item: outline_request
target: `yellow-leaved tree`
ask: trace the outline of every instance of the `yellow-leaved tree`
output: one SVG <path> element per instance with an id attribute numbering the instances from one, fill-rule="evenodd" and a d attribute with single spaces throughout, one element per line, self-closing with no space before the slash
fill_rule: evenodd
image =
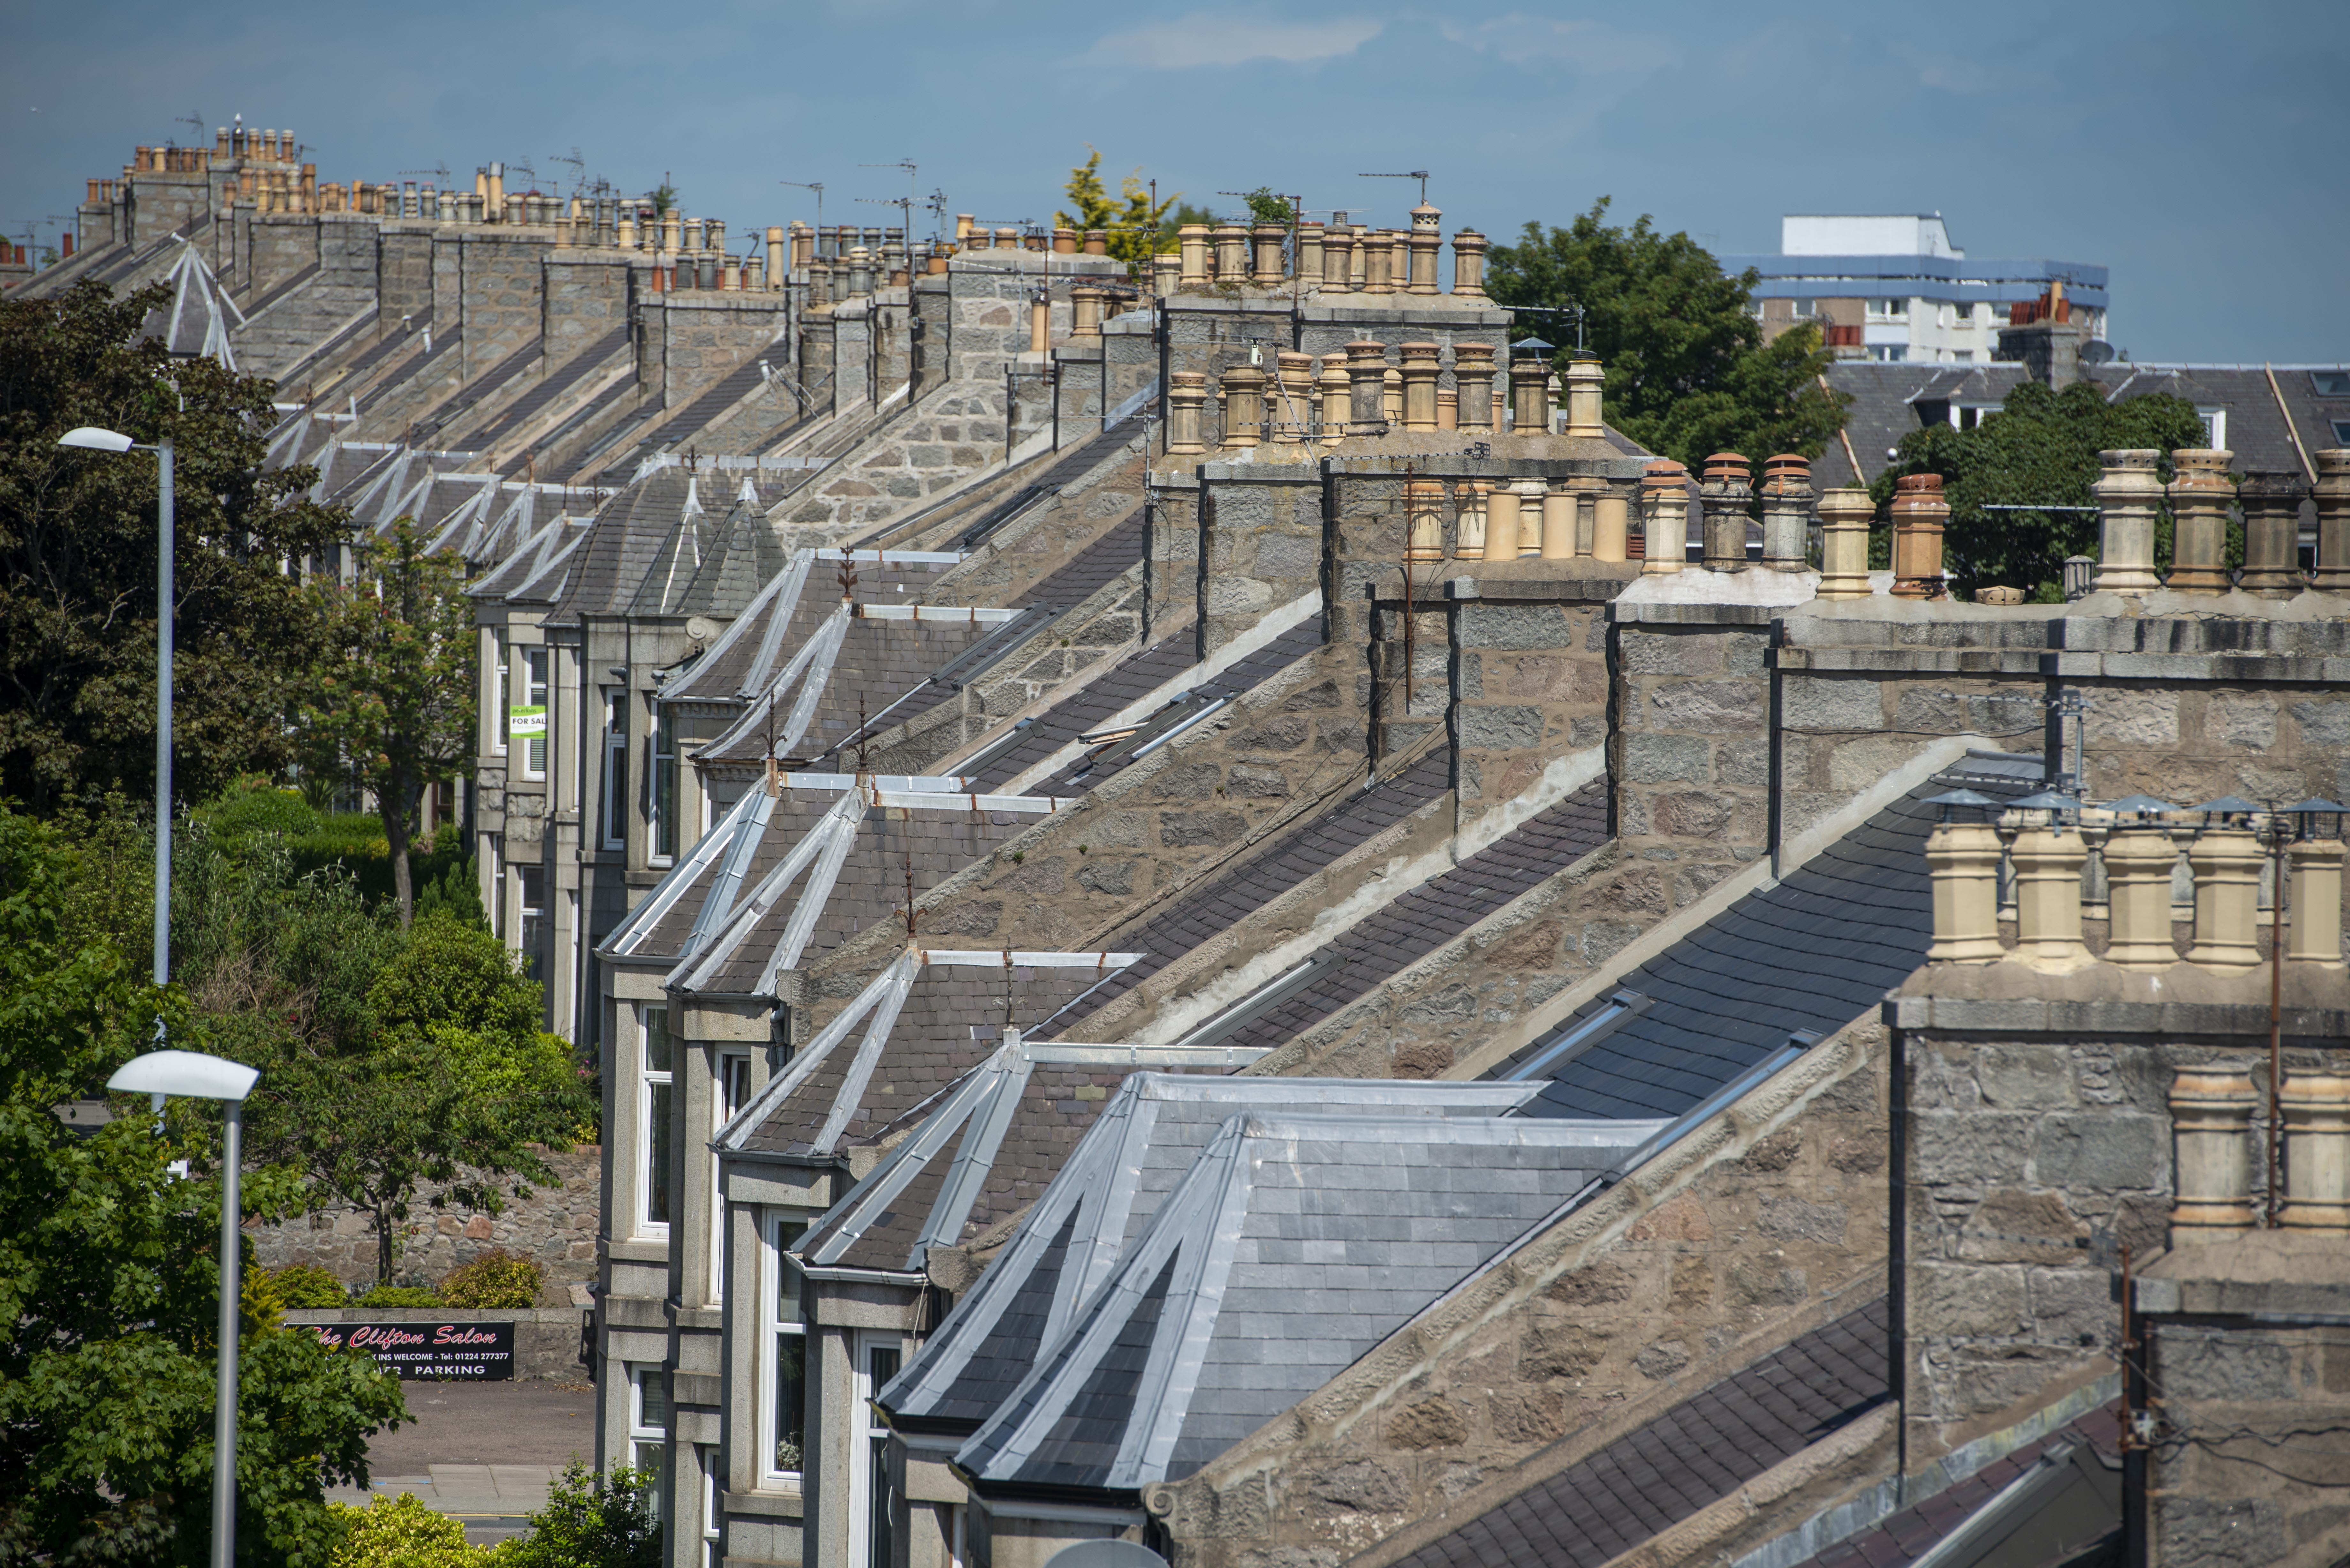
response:
<path id="1" fill-rule="evenodd" d="M 1138 169 L 1122 179 L 1119 199 L 1111 199 L 1100 177 L 1100 153 L 1088 144 L 1089 156 L 1084 164 L 1073 168 L 1065 192 L 1076 212 L 1056 211 L 1055 224 L 1082 231 L 1101 230 L 1106 233 L 1108 254 L 1125 263 L 1129 276 L 1140 276 L 1149 266 L 1150 256 L 1160 248 L 1161 219 L 1181 194 L 1177 192 L 1155 202 Z"/>

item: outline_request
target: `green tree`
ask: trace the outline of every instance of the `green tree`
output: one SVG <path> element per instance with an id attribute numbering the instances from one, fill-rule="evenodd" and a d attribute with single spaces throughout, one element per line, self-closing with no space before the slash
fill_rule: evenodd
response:
<path id="1" fill-rule="evenodd" d="M 78 940 L 65 915 L 81 867 L 57 830 L 0 806 L 0 1562 L 199 1565 L 209 1552 L 218 1260 L 218 1113 L 202 1102 L 172 1101 L 160 1138 L 142 1101 L 118 1101 L 122 1116 L 104 1126 L 64 1118 L 57 1107 L 99 1100 L 109 1072 L 138 1049 L 159 1010 L 179 1044 L 206 1045 L 180 992 L 153 992 L 109 942 Z M 343 1532 L 323 1499 L 326 1486 L 366 1483 L 368 1435 L 406 1418 L 398 1380 L 364 1356 L 324 1349 L 312 1335 L 278 1325 L 275 1302 L 247 1260 L 240 1347 L 237 1532 L 244 1561 L 326 1568 Z M 286 1172 L 249 1171 L 243 1191 L 245 1218 L 275 1220 L 300 1205 L 300 1187 Z M 175 1178 L 166 1167 L 174 1158 L 191 1160 L 193 1177 Z"/>
<path id="2" fill-rule="evenodd" d="M 1792 330 L 1765 345 L 1750 294 L 1760 275 L 1725 275 L 1711 254 L 1683 234 L 1661 234 L 1645 214 L 1628 228 L 1605 222 L 1610 198 L 1602 198 L 1565 229 L 1528 223 L 1518 244 L 1494 246 L 1486 284 L 1500 304 L 1565 312 L 1580 307 L 1584 344 L 1602 360 L 1607 423 L 1649 449 L 1697 468 L 1711 452 L 1731 449 L 1758 460 L 1785 451 L 1816 458 L 1841 426 L 1849 400 L 1827 389 L 1820 379 L 1831 358 L 1813 327 Z M 1520 319 L 1523 330 L 1558 345 L 1554 360 L 1563 374 L 1574 352 L 1577 323 L 1572 314 L 1530 315 Z"/>
<path id="3" fill-rule="evenodd" d="M 1269 186 L 1261 186 L 1244 195 L 1253 224 L 1275 224 L 1287 227 L 1296 215 L 1292 202 L 1286 198 L 1273 192 Z"/>
<path id="4" fill-rule="evenodd" d="M 575 1462 L 554 1482 L 546 1510 L 529 1516 L 529 1532 L 501 1550 L 502 1568 L 653 1568 L 660 1559 L 660 1529 L 652 1471 L 620 1466 L 603 1477 Z"/>
<path id="5" fill-rule="evenodd" d="M 567 1148 L 596 1110 L 565 1042 L 538 1029 L 542 994 L 488 929 L 440 911 L 418 919 L 362 989 L 357 983 L 366 961 L 350 957 L 375 940 L 355 892 L 340 881 L 308 887 L 260 963 L 233 957 L 214 970 L 206 998 L 227 1005 L 248 985 L 233 1054 L 265 1069 L 250 1116 L 253 1148 L 303 1171 L 322 1195 L 369 1215 L 377 1235 L 379 1282 L 392 1280 L 399 1238 L 427 1183 L 436 1188 L 425 1206 L 498 1213 L 505 1197 L 529 1198 L 533 1183 L 556 1180 L 544 1152 Z"/>
<path id="6" fill-rule="evenodd" d="M 1900 476 L 1923 472 L 1939 473 L 1951 511 L 1944 534 L 1945 561 L 1956 587 L 1970 595 L 1987 586 L 2022 587 L 2033 602 L 2061 603 L 2063 562 L 2070 556 L 2097 556 L 2100 528 L 2093 486 L 2100 475 L 2099 452 L 2118 449 L 2159 449 L 2165 483 L 2171 477 L 2170 452 L 2207 445 L 2209 433 L 2193 404 L 2165 393 L 2109 402 L 2095 383 L 2078 382 L 2058 390 L 2028 379 L 2011 391 L 2002 407 L 1966 431 L 1938 422 L 1903 436 L 1894 460 L 1870 487 L 1883 516 Z M 2167 508 L 2157 523 L 2157 558 L 2168 553 L 2169 521 Z M 2241 524 L 2231 528 L 2229 565 L 2241 564 Z M 2078 510 L 1989 511 L 1992 505 L 2065 507 Z M 1882 525 L 1872 547 L 1882 556 L 1887 545 Z"/>
<path id="7" fill-rule="evenodd" d="M 1212 226 L 1220 221 L 1215 213 L 1191 202 L 1178 202 L 1172 209 L 1162 213 L 1154 245 L 1156 254 L 1180 250 L 1180 232 L 1184 226 L 1201 225 Z"/>
<path id="8" fill-rule="evenodd" d="M 104 285 L 85 280 L 59 300 L 0 300 L 0 789 L 46 815 L 62 802 L 119 790 L 134 800 L 152 797 L 156 659 L 157 462 L 145 452 L 113 456 L 58 448 L 57 438 L 76 425 L 104 425 L 147 442 L 168 433 L 176 452 L 174 768 L 180 789 L 203 799 L 241 772 L 277 772 L 290 759 L 284 719 L 314 658 L 316 617 L 286 566 L 345 537 L 344 515 L 307 499 L 316 471 L 264 465 L 273 384 L 203 359 L 171 361 L 140 323 L 170 298 L 160 287 L 117 298 Z"/>
<path id="9" fill-rule="evenodd" d="M 471 602 L 463 597 L 463 565 L 452 551 L 427 552 L 411 518 L 400 518 L 390 536 L 362 547 L 353 586 L 326 583 L 317 589 L 324 650 L 303 715 L 307 753 L 317 767 L 348 766 L 355 780 L 375 794 L 390 848 L 395 897 L 403 925 L 413 918 L 415 901 L 410 860 L 426 785 L 452 774 L 470 758 L 474 739 L 476 639 Z"/>
<path id="10" fill-rule="evenodd" d="M 1101 230 L 1106 233 L 1108 254 L 1125 262 L 1129 276 L 1138 275 L 1149 265 L 1149 256 L 1165 247 L 1158 243 L 1164 216 L 1178 197 L 1174 194 L 1154 203 L 1138 169 L 1122 179 L 1119 199 L 1111 199 L 1099 175 L 1100 153 L 1090 147 L 1087 162 L 1072 168 L 1065 193 L 1076 210 L 1055 212 L 1055 224 L 1082 231 Z"/>

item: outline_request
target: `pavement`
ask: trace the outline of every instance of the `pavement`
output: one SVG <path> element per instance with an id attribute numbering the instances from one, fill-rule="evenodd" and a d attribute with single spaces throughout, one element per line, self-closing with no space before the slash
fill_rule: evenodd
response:
<path id="1" fill-rule="evenodd" d="M 376 1436 L 369 1444 L 370 1489 L 339 1488 L 328 1494 L 335 1501 L 362 1505 L 374 1494 L 412 1493 L 428 1506 L 460 1519 L 475 1544 L 490 1544 L 524 1532 L 526 1514 L 544 1508 L 552 1482 L 572 1460 L 593 1463 L 597 1392 L 587 1385 L 527 1379 L 502 1383 L 403 1382 L 411 1423 Z"/>

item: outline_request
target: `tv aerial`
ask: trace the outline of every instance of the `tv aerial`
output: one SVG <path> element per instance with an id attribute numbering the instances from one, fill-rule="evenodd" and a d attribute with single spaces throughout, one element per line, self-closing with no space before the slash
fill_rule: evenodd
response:
<path id="1" fill-rule="evenodd" d="M 1428 171 L 1416 171 L 1405 172 L 1370 172 L 1357 173 L 1361 178 L 1409 179 L 1419 182 L 1419 204 L 1426 205 L 1426 183 L 1432 174 Z"/>

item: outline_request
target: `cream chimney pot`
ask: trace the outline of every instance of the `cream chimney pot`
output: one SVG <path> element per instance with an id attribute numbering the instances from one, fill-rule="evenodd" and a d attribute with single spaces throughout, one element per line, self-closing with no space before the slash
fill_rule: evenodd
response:
<path id="1" fill-rule="evenodd" d="M 2249 1073 L 2214 1068 L 2188 1068 L 2178 1072 L 2168 1098 L 2174 1130 L 2176 1197 L 2172 1216 L 2174 1244 L 2217 1240 L 2251 1228 L 2254 1222 L 2250 1184 L 2251 1120 L 2257 1100 Z"/>
<path id="2" fill-rule="evenodd" d="M 2175 476 L 2168 490 L 2175 522 L 2171 573 L 2165 586 L 2174 592 L 2214 594 L 2227 592 L 2231 586 L 2224 557 L 2230 504 L 2234 497 L 2234 487 L 2226 475 L 2232 452 L 2213 449 L 2181 449 L 2173 453 Z"/>
<path id="3" fill-rule="evenodd" d="M 2310 587 L 2324 592 L 2350 592 L 2350 449 L 2328 448 L 2314 453 L 2318 475 L 2314 487 L 2317 529 L 2315 572 Z"/>
<path id="4" fill-rule="evenodd" d="M 1468 560 L 1488 560 L 1488 501 L 1492 489 L 1490 483 L 1482 480 L 1468 480 L 1456 484 L 1454 492 L 1457 514 L 1455 553 L 1457 557 Z"/>
<path id="5" fill-rule="evenodd" d="M 1351 400 L 1350 382 L 1347 368 L 1347 357 L 1343 351 L 1321 356 L 1318 389 L 1320 398 L 1321 445 L 1334 448 L 1342 444 L 1347 433 Z"/>
<path id="6" fill-rule="evenodd" d="M 2340 1232 L 2350 1229 L 2350 1077 L 2324 1072 L 2289 1072 L 2280 1096 L 2285 1136 L 2285 1201 L 2279 1220 L 2285 1228 Z"/>
<path id="7" fill-rule="evenodd" d="M 2291 961 L 2340 971 L 2345 967 L 2342 953 L 2342 894 L 2345 846 L 2337 839 L 2316 839 L 2295 843 L 2288 848 L 2289 896 L 2292 921 L 2288 957 Z"/>
<path id="8" fill-rule="evenodd" d="M 1386 346 L 1375 340 L 1357 340 L 1347 344 L 1347 371 L 1350 382 L 1350 416 L 1346 433 L 1351 436 L 1372 437 L 1386 435 L 1388 426 L 1384 397 Z"/>
<path id="9" fill-rule="evenodd" d="M 2083 968 L 2094 961 L 2081 938 L 2081 880 L 2088 852 L 2080 832 L 2069 826 L 2032 826 L 2018 830 L 2010 851 L 2014 872 L 2018 914 L 2018 942 L 2015 957 L 2037 970 L 2061 973 Z"/>
<path id="10" fill-rule="evenodd" d="M 1681 572 L 1687 561 L 1688 477 L 1685 466 L 1674 460 L 1658 458 L 1645 464 L 1641 498 L 1644 530 L 1643 575 L 1668 575 Z"/>
<path id="11" fill-rule="evenodd" d="M 1541 502 L 1542 529 L 1541 558 L 1554 560 L 1575 558 L 1581 495 L 1569 480 L 1550 483 Z"/>
<path id="12" fill-rule="evenodd" d="M 2162 587 L 2153 569 L 2154 524 L 2164 487 L 2154 471 L 2161 454 L 2152 448 L 2104 451 L 2099 454 L 2103 475 L 2094 488 L 2101 509 L 2100 566 L 2092 585 L 2096 592 L 2144 593 Z"/>
<path id="13" fill-rule="evenodd" d="M 2179 960 L 2171 937 L 2172 878 L 2178 857 L 2177 846 L 2168 833 L 2151 826 L 2120 827 L 2110 834 L 2103 848 L 2111 935 L 2105 961 L 2123 969 L 2146 971 L 2166 969 Z"/>
<path id="14" fill-rule="evenodd" d="M 1869 597 L 1871 592 L 1867 563 L 1868 534 L 1875 507 L 1866 489 L 1840 487 L 1827 490 L 1817 504 L 1824 534 L 1822 578 L 1815 597 L 1822 599 L 1854 599 Z"/>
<path id="15" fill-rule="evenodd" d="M 2246 973 L 2260 962 L 2256 935 L 2258 893 L 2262 854 L 2258 839 L 2249 831 L 2230 828 L 2207 831 L 2195 837 L 2187 850 L 2195 888 L 2195 940 L 2186 957 L 2189 962 L 2232 973 Z"/>
<path id="16" fill-rule="evenodd" d="M 1433 432 L 1437 429 L 1435 392 L 1440 373 L 1440 344 L 1422 341 L 1399 345 L 1403 427 L 1408 431 Z"/>
<path id="17" fill-rule="evenodd" d="M 1925 851 L 1930 878 L 1934 936 L 1927 955 L 1929 962 L 1992 963 L 2006 956 L 1999 940 L 1997 884 L 2002 848 L 1996 831 L 1985 824 L 1945 824 L 1936 826 L 1928 836 Z"/>
<path id="18" fill-rule="evenodd" d="M 1511 483 L 1506 481 L 1493 484 L 1487 500 L 1484 560 L 1491 562 L 1514 561 L 1520 556 L 1522 535 L 1524 531 L 1520 497 Z"/>

